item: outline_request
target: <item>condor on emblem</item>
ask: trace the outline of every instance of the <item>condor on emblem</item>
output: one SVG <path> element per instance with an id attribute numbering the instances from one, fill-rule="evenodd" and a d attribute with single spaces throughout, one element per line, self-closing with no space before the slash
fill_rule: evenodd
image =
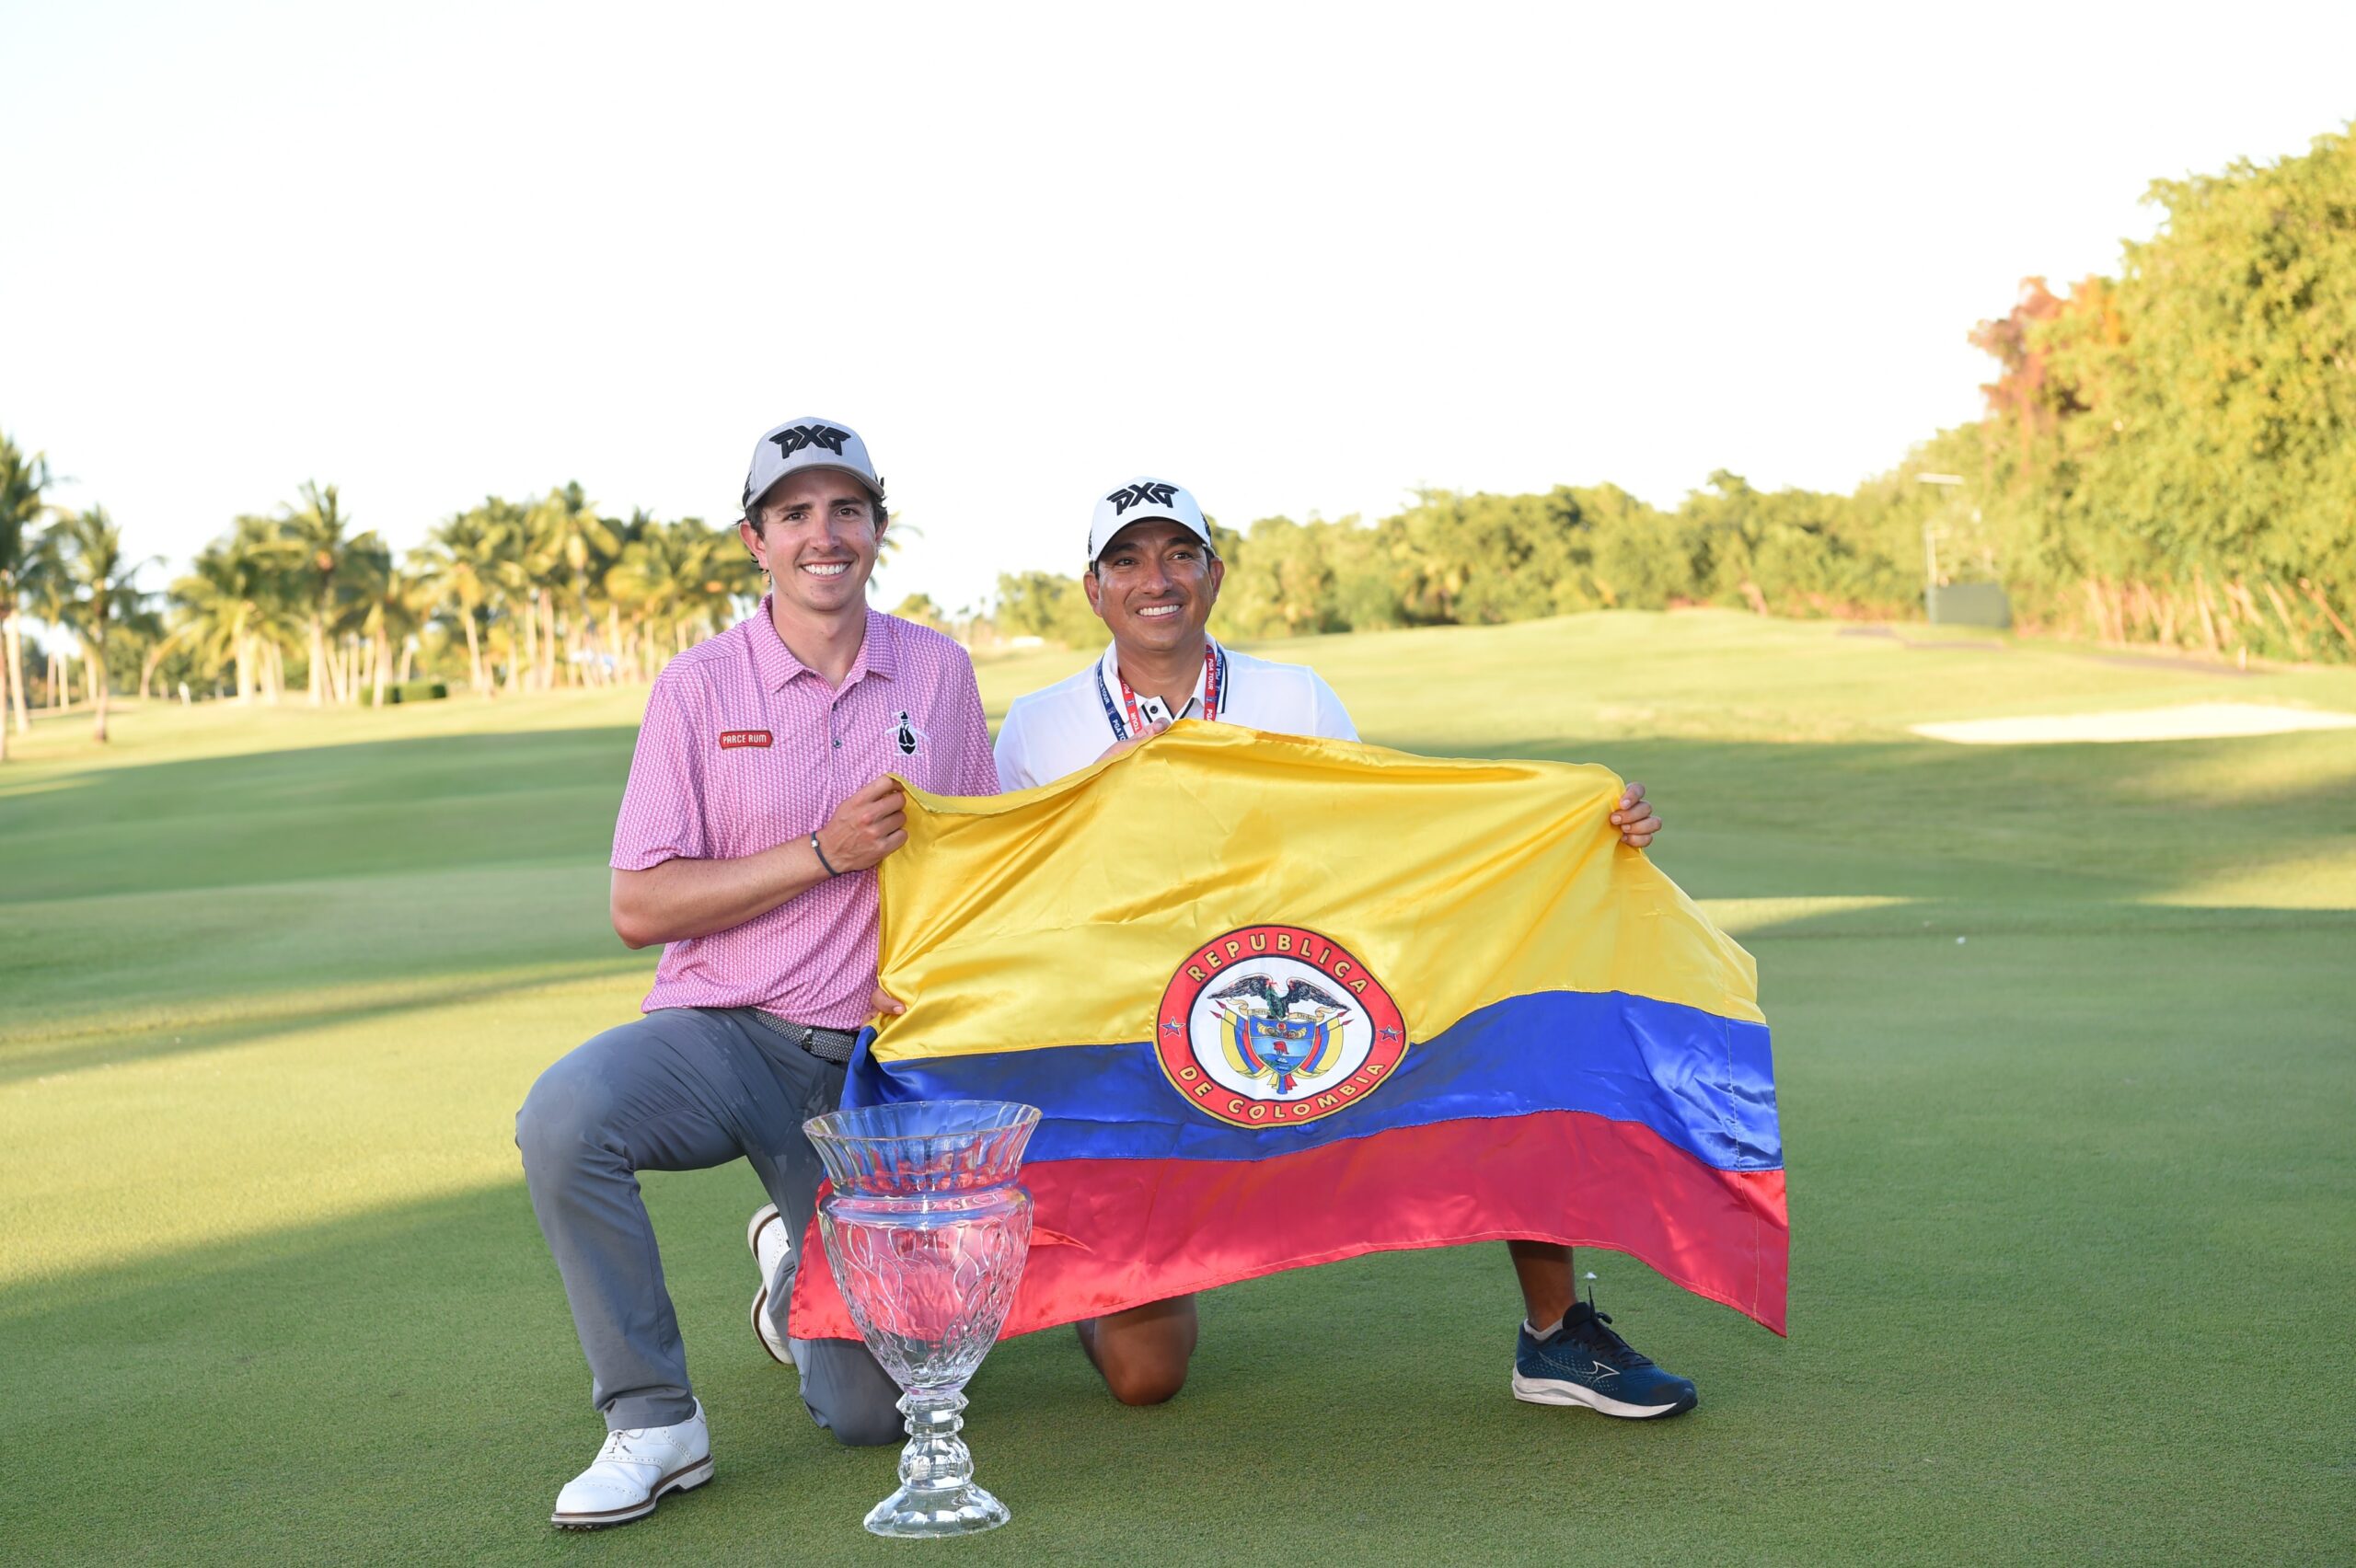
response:
<path id="1" fill-rule="evenodd" d="M 1351 953 L 1318 932 L 1293 926 L 1264 925 L 1238 928 L 1205 943 L 1182 962 L 1166 989 L 1158 1015 L 1155 1044 L 1161 1066 L 1172 1086 L 1200 1111 L 1230 1124 L 1247 1127 L 1299 1124 L 1340 1112 L 1375 1090 L 1397 1069 L 1407 1046 L 1401 1013 L 1390 995 Z"/>

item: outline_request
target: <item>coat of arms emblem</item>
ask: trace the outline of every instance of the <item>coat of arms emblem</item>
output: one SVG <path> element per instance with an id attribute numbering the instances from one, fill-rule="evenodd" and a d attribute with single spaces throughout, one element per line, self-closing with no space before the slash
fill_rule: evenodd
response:
<path id="1" fill-rule="evenodd" d="M 1299 1082 L 1320 1078 L 1334 1066 L 1335 1026 L 1345 1025 L 1351 1012 L 1345 1004 L 1311 981 L 1297 976 L 1289 978 L 1281 992 L 1266 974 L 1248 974 L 1210 996 L 1227 1030 L 1223 1039 L 1228 1062 L 1236 1072 L 1271 1083 L 1279 1093 L 1291 1091 Z"/>
<path id="2" fill-rule="evenodd" d="M 1371 1091 L 1396 1070 L 1408 1049 L 1403 1024 L 1395 1002 L 1357 957 L 1321 933 L 1298 927 L 1265 925 L 1229 931 L 1196 949 L 1173 974 L 1158 1014 L 1155 1044 L 1165 1076 L 1189 1102 L 1215 1119 L 1247 1127 L 1296 1124 L 1334 1113 Z"/>

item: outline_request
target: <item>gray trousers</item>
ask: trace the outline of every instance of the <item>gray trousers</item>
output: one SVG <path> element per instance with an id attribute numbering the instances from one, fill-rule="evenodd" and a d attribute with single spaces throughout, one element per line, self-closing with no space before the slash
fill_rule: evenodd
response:
<path id="1" fill-rule="evenodd" d="M 635 1172 L 710 1168 L 742 1156 L 751 1163 L 789 1227 L 797 1262 L 823 1170 L 802 1123 L 837 1107 L 845 1073 L 754 1020 L 749 1009 L 665 1009 L 599 1034 L 555 1063 L 536 1082 L 518 1114 L 516 1132 L 535 1213 L 559 1268 L 593 1378 L 593 1401 L 612 1429 L 676 1424 L 695 1412 L 682 1341 Z M 846 1444 L 874 1445 L 900 1439 L 899 1389 L 859 1342 L 793 1341 L 803 1401 L 814 1420 Z M 772 1290 L 772 1321 L 785 1327 L 785 1293 Z"/>

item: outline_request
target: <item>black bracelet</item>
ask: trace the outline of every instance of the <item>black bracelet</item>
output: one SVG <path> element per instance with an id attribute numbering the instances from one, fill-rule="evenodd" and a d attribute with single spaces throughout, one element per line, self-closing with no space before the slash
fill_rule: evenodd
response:
<path id="1" fill-rule="evenodd" d="M 817 834 L 814 831 L 810 836 L 809 842 L 822 867 L 826 872 L 829 878 L 841 874 L 827 859 L 820 845 Z"/>

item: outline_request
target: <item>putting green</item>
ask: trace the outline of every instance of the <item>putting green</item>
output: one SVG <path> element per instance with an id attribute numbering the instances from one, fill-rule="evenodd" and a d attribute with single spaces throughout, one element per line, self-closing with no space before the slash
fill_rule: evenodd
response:
<path id="1" fill-rule="evenodd" d="M 1015 1510 L 1011 1527 L 950 1551 L 996 1562 L 1750 1560 L 2343 1561 L 2356 1554 L 2356 1164 L 2346 1152 L 2356 1076 L 2356 730 L 2121 745 L 1955 746 L 1908 733 L 1919 722 L 2247 700 L 2356 714 L 2356 674 L 2147 668 L 2028 642 L 1913 649 L 1820 625 L 1638 614 L 1301 642 L 1262 651 L 1316 662 L 1374 740 L 1424 751 L 1598 759 L 1648 783 L 1669 824 L 1657 857 L 1758 954 L 1778 1053 L 1794 1214 L 1793 1336 L 1787 1343 L 1599 1251 L 1600 1297 L 1634 1343 L 1702 1386 L 1694 1416 L 1649 1425 L 1516 1404 L 1506 1392 L 1516 1301 L 1500 1248 L 1369 1258 L 1215 1293 L 1193 1383 L 1166 1408 L 1112 1405 L 1061 1332 L 1000 1345 L 976 1382 L 970 1428 L 983 1479 Z M 344 713 L 132 707 L 101 755 L 78 715 L 44 719 L 0 775 L 0 1366 L 12 1396 L 0 1418 L 0 1541 L 9 1561 L 868 1561 L 909 1550 L 863 1538 L 857 1517 L 892 1484 L 892 1451 L 842 1451 L 814 1429 L 747 1329 L 742 1220 L 761 1196 L 743 1168 L 646 1180 L 719 1461 L 718 1480 L 629 1529 L 561 1539 L 544 1524 L 555 1489 L 596 1446 L 585 1376 L 509 1142 L 513 1111 L 541 1066 L 634 1008 L 652 966 L 605 928 L 603 859 L 641 691 Z M 1080 663 L 1060 653 L 985 666 L 989 709 Z"/>

